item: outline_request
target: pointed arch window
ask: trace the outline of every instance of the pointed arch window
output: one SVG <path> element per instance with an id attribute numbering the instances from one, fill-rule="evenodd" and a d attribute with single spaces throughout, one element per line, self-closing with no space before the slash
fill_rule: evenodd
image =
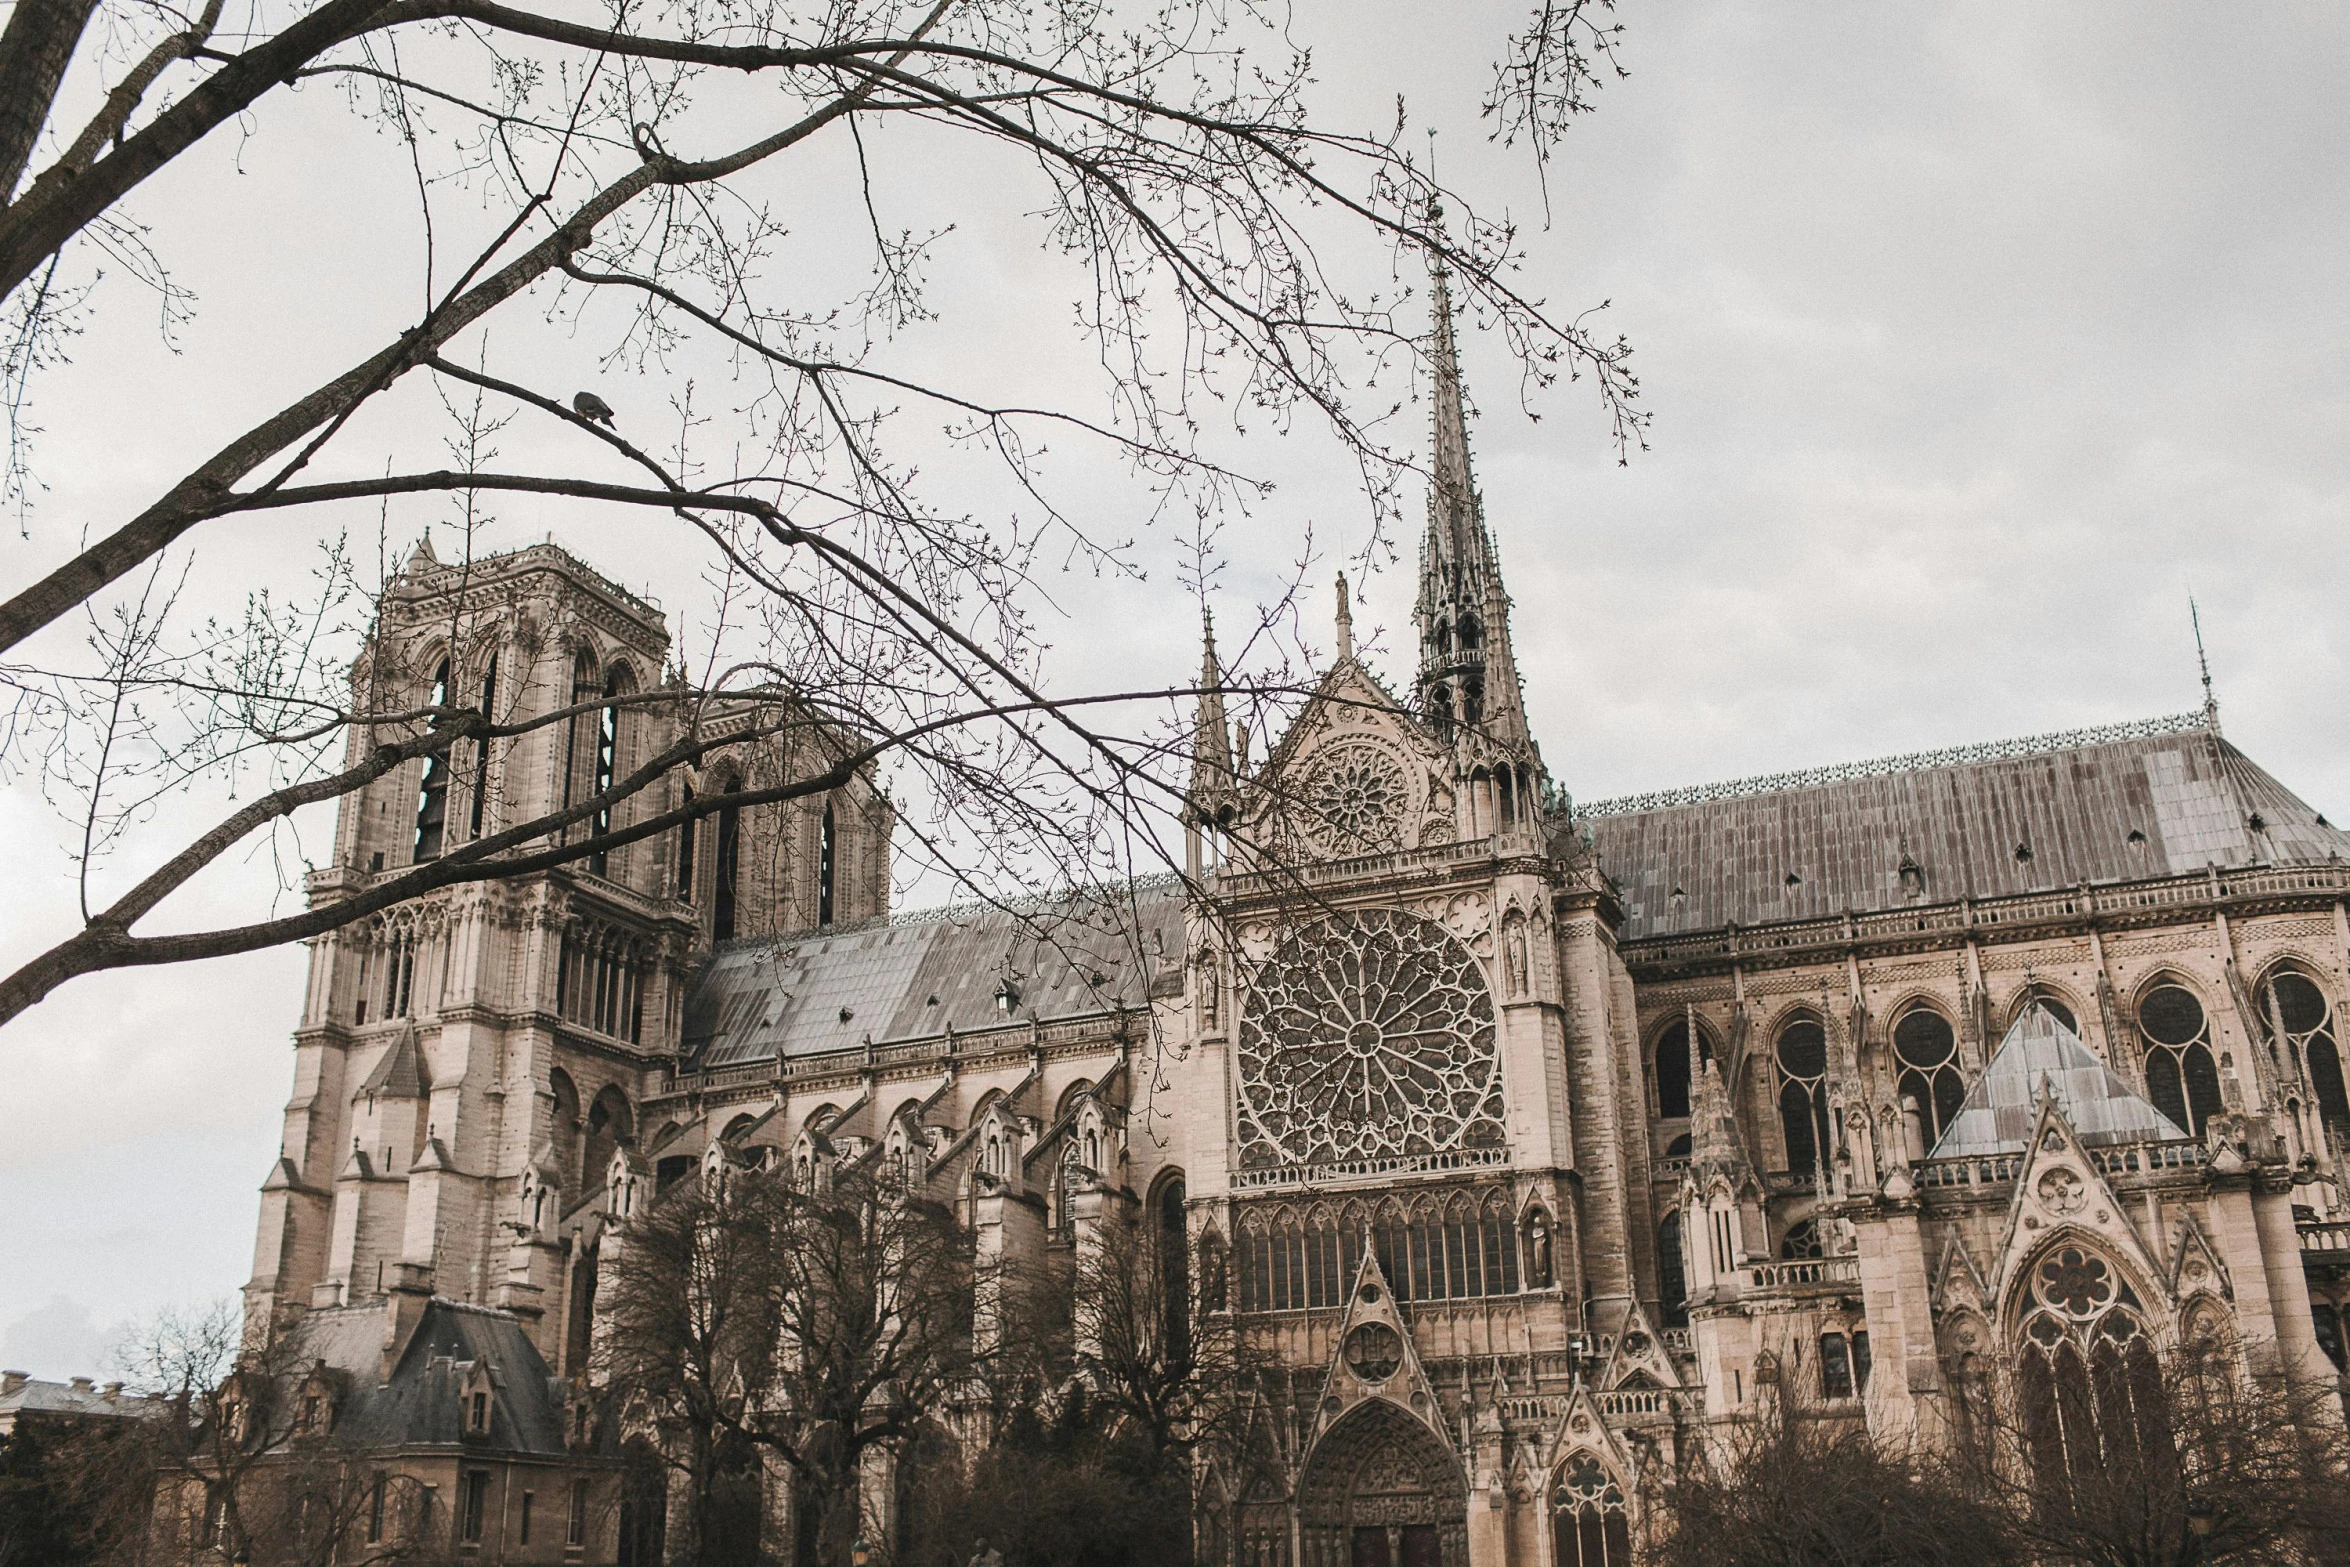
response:
<path id="1" fill-rule="evenodd" d="M 620 765 L 623 715 L 619 700 L 631 692 L 634 682 L 625 666 L 616 664 L 606 675 L 602 690 L 604 704 L 596 714 L 593 763 L 593 793 L 602 797 L 612 788 Z M 592 820 L 591 832 L 600 839 L 612 832 L 615 818 L 613 802 L 606 798 L 600 802 Z M 610 858 L 608 849 L 600 848 L 590 857 L 590 871 L 599 876 L 608 874 Z"/>
<path id="2" fill-rule="evenodd" d="M 478 840 L 483 834 L 487 820 L 487 804 L 489 792 L 490 742 L 485 735 L 474 746 L 474 778 L 470 805 L 469 838 Z M 484 671 L 478 713 L 485 723 L 494 721 L 498 674 L 498 657 L 493 651 Z"/>
<path id="3" fill-rule="evenodd" d="M 817 920 L 818 926 L 828 926 L 834 922 L 837 851 L 837 821 L 834 804 L 828 798 L 821 818 L 818 857 Z"/>
<path id="4" fill-rule="evenodd" d="M 2323 1121 L 2350 1132 L 2350 1093 L 2346 1093 L 2345 1078 L 2331 1002 L 2324 990 L 2306 975 L 2294 970 L 2282 970 L 2273 975 L 2266 986 L 2271 1028 L 2300 1060 Z"/>
<path id="5" fill-rule="evenodd" d="M 2167 1491 L 2176 1460 L 2160 1371 L 2148 1342 L 2138 1297 L 2109 1260 L 2085 1247 L 2064 1245 L 2044 1253 L 2030 1269 L 2021 1325 L 2020 1413 L 2033 1464 L 2045 1475 L 2068 1477 L 2076 1488 L 2089 1484 L 2109 1493 L 2119 1476 L 2133 1486 L 2146 1480 Z"/>
<path id="6" fill-rule="evenodd" d="M 445 751 L 434 751 L 426 757 L 418 804 L 413 860 L 420 863 L 437 859 L 445 849 L 447 798 L 451 772 Z M 450 666 L 445 658 L 436 670 L 430 702 L 435 710 L 428 727 L 436 732 L 443 726 L 443 712 L 449 704 Z"/>
<path id="7" fill-rule="evenodd" d="M 740 809 L 730 803 L 718 812 L 714 859 L 713 940 L 730 940 L 736 934 L 740 833 Z M 725 787 L 730 793 L 738 786 L 730 781 Z"/>
<path id="8" fill-rule="evenodd" d="M 1779 1107 L 1789 1170 L 1799 1174 L 1817 1174 L 1831 1144 L 1824 1083 L 1827 1054 L 1825 1028 L 1816 1020 L 1804 1017 L 1788 1024 L 1780 1033 L 1773 1052 L 1781 1080 Z"/>
<path id="9" fill-rule="evenodd" d="M 592 750 L 597 715 L 574 711 L 566 722 L 562 804 L 567 808 L 589 793 L 585 786 L 592 775 Z M 574 659 L 570 703 L 575 709 L 593 701 L 598 689 L 597 667 L 592 652 L 582 649 Z"/>
<path id="10" fill-rule="evenodd" d="M 2166 1116 L 2200 1140 L 2210 1118 L 2223 1107 L 2206 1010 L 2196 996 L 2179 983 L 2166 981 L 2149 990 L 2138 1007 L 2138 1025 L 2146 1045 L 2145 1072 L 2148 1099 Z"/>
<path id="11" fill-rule="evenodd" d="M 1685 1119 L 1691 1115 L 1692 1089 L 1689 1025 L 1685 1017 L 1671 1023 L 1658 1038 L 1654 1054 L 1654 1071 L 1657 1099 L 1657 1114 L 1662 1119 Z M 1709 1061 L 1715 1058 L 1710 1038 L 1701 1026 L 1698 1031 L 1699 1060 Z"/>
<path id="12" fill-rule="evenodd" d="M 680 901 L 690 904 L 695 900 L 695 839 L 697 819 L 690 816 L 681 825 L 678 832 L 675 878 L 675 895 Z M 683 786 L 682 805 L 690 809 L 696 800 L 692 784 L 686 782 Z"/>
<path id="13" fill-rule="evenodd" d="M 1660 1284 L 1660 1301 L 1664 1325 L 1669 1328 L 1686 1327 L 1688 1320 L 1686 1273 L 1683 1249 L 1681 1213 L 1677 1211 L 1667 1215 L 1658 1229 L 1658 1268 Z"/>
<path id="14" fill-rule="evenodd" d="M 1916 1098 L 1924 1125 L 1924 1143 L 1930 1150 L 1959 1113 L 1965 1099 L 1965 1085 L 1956 1060 L 1956 1036 L 1949 1022 L 1933 1009 L 1921 1005 L 1904 1013 L 1893 1027 L 1893 1046 L 1899 1066 L 1898 1094 Z"/>
<path id="15" fill-rule="evenodd" d="M 1553 1543 L 1558 1567 L 1628 1567 L 1633 1560 L 1624 1492 L 1594 1455 L 1581 1451 L 1562 1464 L 1552 1498 Z"/>

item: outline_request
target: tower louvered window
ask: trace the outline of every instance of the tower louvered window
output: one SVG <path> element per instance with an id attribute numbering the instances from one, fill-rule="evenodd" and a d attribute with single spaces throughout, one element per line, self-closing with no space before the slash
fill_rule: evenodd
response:
<path id="1" fill-rule="evenodd" d="M 557 1012 L 567 1020 L 600 1033 L 632 1042 L 641 1041 L 645 978 L 649 965 L 643 945 L 632 937 L 593 925 L 585 925 L 566 931 L 562 938 L 557 988 Z"/>
<path id="2" fill-rule="evenodd" d="M 435 751 L 426 758 L 417 812 L 413 859 L 417 864 L 437 859 L 444 849 L 450 767 L 445 752 Z M 442 727 L 441 709 L 445 709 L 449 700 L 450 668 L 444 659 L 436 672 L 430 704 L 437 710 L 429 722 L 430 728 L 436 731 Z"/>

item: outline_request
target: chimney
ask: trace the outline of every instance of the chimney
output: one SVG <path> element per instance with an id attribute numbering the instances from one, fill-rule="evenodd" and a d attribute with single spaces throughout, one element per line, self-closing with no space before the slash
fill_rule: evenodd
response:
<path id="1" fill-rule="evenodd" d="M 94 1379 L 88 1376 L 76 1376 L 69 1379 L 71 1387 L 75 1393 L 89 1394 L 95 1391 Z"/>
<path id="2" fill-rule="evenodd" d="M 17 1370 L 0 1370 L 0 1396 L 12 1395 L 22 1391 L 30 1379 L 28 1373 Z"/>
<path id="3" fill-rule="evenodd" d="M 102 1396 L 110 1403 L 118 1402 L 120 1398 L 124 1384 L 118 1380 L 105 1384 L 101 1390 Z"/>
<path id="4" fill-rule="evenodd" d="M 388 1382 L 419 1326 L 432 1297 L 432 1270 L 430 1265 L 405 1261 L 393 1264 L 385 1295 L 386 1325 L 381 1358 L 380 1380 Z"/>

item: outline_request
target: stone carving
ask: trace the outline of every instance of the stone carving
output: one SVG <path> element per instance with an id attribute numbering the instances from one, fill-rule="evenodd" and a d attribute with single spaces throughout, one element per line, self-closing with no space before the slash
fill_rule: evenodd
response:
<path id="1" fill-rule="evenodd" d="M 1391 852 L 1401 847 L 1410 791 L 1405 767 L 1383 747 L 1367 743 L 1346 743 L 1325 749 L 1311 762 L 1299 793 L 1301 826 L 1305 836 L 1316 850 L 1339 857 Z"/>
<path id="2" fill-rule="evenodd" d="M 1397 911 L 1377 910 L 1333 917 L 1293 933 L 1261 971 L 1242 1011 L 1239 1039 L 1241 1077 L 1240 1138 L 1243 1163 L 1252 1166 L 1436 1153 L 1468 1146 L 1498 1146 L 1505 1138 L 1492 998 L 1474 956 L 1438 924 Z"/>

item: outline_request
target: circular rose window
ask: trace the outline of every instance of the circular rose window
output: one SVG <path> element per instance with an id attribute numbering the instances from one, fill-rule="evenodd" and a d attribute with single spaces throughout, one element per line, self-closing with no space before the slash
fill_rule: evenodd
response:
<path id="1" fill-rule="evenodd" d="M 1367 1323 L 1359 1326 L 1348 1336 L 1344 1352 L 1347 1363 L 1360 1379 L 1369 1383 L 1383 1383 L 1391 1377 L 1401 1365 L 1402 1351 L 1400 1336 L 1391 1328 L 1381 1323 Z"/>
<path id="2" fill-rule="evenodd" d="M 1395 911 L 1379 910 L 1333 917 L 1293 933 L 1259 969 L 1242 1013 L 1239 1042 L 1241 1154 L 1247 1166 L 1434 1154 L 1503 1142 L 1503 1107 L 1490 994 L 1476 958 L 1437 923 Z"/>
<path id="3" fill-rule="evenodd" d="M 1359 742 L 1330 748 L 1313 761 L 1304 778 L 1296 806 L 1299 822 L 1312 845 L 1326 854 L 1346 856 L 1389 852 L 1402 846 L 1409 791 L 1404 765 L 1380 746 Z"/>

